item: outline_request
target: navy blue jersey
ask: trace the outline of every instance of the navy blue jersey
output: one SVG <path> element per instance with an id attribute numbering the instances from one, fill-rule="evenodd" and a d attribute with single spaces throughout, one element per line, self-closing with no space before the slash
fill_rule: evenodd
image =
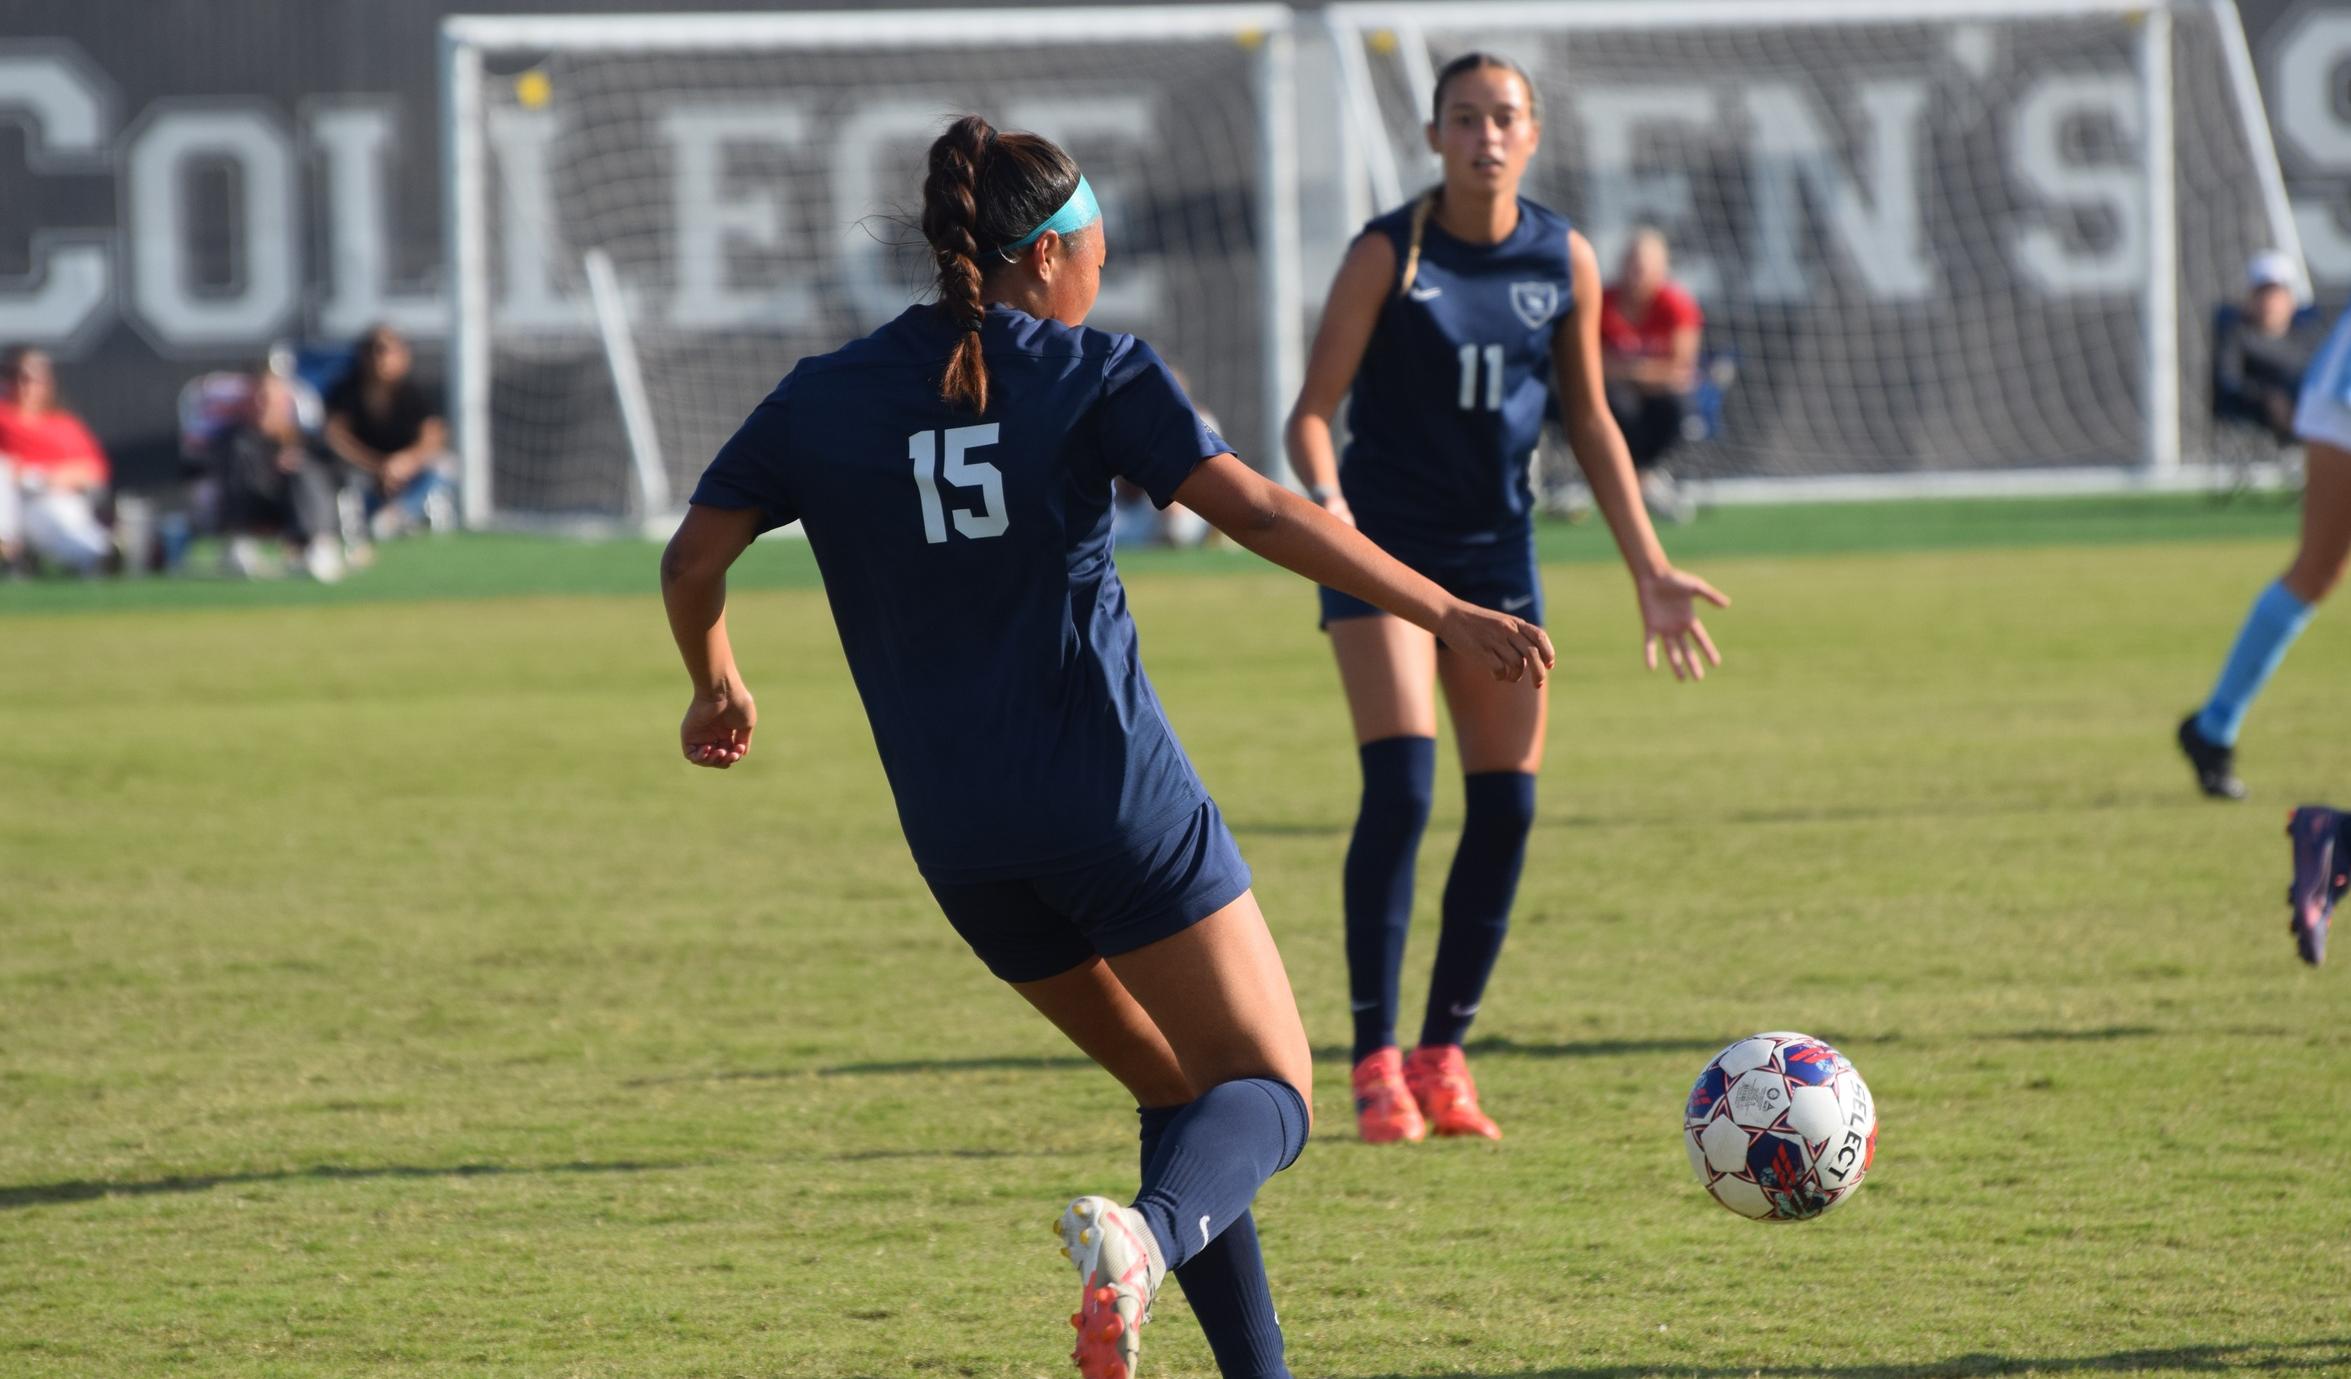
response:
<path id="1" fill-rule="evenodd" d="M 1517 228 L 1499 244 L 1481 247 L 1452 237 L 1431 217 L 1424 229 L 1418 269 L 1408 292 L 1390 288 L 1354 380 L 1348 416 L 1349 438 L 1340 472 L 1342 490 L 1364 530 L 1383 542 L 1438 549 L 1490 543 L 1529 527 L 1532 503 L 1527 470 L 1540 435 L 1552 376 L 1552 334 L 1574 306 L 1568 220 L 1521 197 Z M 1370 221 L 1363 234 L 1384 234 L 1394 246 L 1399 283 L 1411 240 L 1412 205 Z"/>
<path id="2" fill-rule="evenodd" d="M 1199 417 L 1168 369 L 1143 341 L 990 307 L 981 332 L 992 392 L 984 419 L 941 401 L 938 384 L 958 331 L 936 307 L 920 306 L 833 354 L 802 360 L 718 453 L 691 499 L 698 505 L 761 511 L 763 527 L 802 521 L 916 861 L 934 879 L 984 880 L 1085 865 L 1165 828 L 1208 799 L 1148 683 L 1111 549 L 1112 476 L 1128 478 L 1162 506 L 1202 460 L 1230 449 Z"/>

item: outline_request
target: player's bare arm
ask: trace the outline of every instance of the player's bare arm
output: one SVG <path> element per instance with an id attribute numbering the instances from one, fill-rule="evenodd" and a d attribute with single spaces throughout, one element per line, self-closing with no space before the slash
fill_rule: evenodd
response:
<path id="1" fill-rule="evenodd" d="M 662 591 L 669 624 L 693 688 L 693 697 L 681 723 L 681 750 L 689 763 L 725 770 L 749 752 L 756 719 L 755 704 L 737 669 L 725 625 L 726 573 L 757 533 L 760 514 L 756 509 L 725 509 L 694 504 L 665 549 L 660 566 Z"/>
<path id="2" fill-rule="evenodd" d="M 1352 515 L 1338 489 L 1338 460 L 1331 429 L 1338 408 L 1354 380 L 1397 270 L 1393 245 L 1381 234 L 1360 235 L 1347 254 L 1336 277 L 1309 354 L 1305 381 L 1285 427 L 1285 444 L 1292 470 L 1310 497 L 1340 519 L 1352 523 Z"/>
<path id="3" fill-rule="evenodd" d="M 1569 232 L 1574 308 L 1558 325 L 1554 341 L 1557 393 L 1570 445 L 1634 580 L 1644 629 L 1644 663 L 1654 670 L 1661 653 L 1677 679 L 1703 679 L 1708 664 L 1719 665 L 1722 659 L 1695 610 L 1698 599 L 1726 608 L 1730 600 L 1701 578 L 1672 568 L 1639 497 L 1629 452 L 1607 404 L 1601 364 L 1599 324 L 1602 283 L 1595 251 L 1580 232 Z"/>
<path id="4" fill-rule="evenodd" d="M 1496 679 L 1517 682 L 1531 674 L 1534 686 L 1544 686 L 1556 656 L 1545 630 L 1520 618 L 1468 604 L 1390 556 L 1343 521 L 1256 473 L 1234 456 L 1226 453 L 1202 462 L 1174 496 L 1253 553 L 1326 586 L 1342 590 L 1435 634 L 1449 646 L 1489 667 Z"/>

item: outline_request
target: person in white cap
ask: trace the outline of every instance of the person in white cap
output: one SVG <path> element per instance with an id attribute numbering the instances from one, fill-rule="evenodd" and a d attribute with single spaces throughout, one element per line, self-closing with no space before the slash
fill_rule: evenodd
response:
<path id="1" fill-rule="evenodd" d="M 2286 446 L 2296 441 L 2293 420 L 2304 374 L 2313 354 L 2313 341 L 2302 327 L 2309 298 L 2297 265 L 2284 252 L 2265 249 L 2252 256 L 2247 269 L 2247 297 L 2236 310 L 2223 312 L 2216 329 L 2214 364 L 2214 416 L 2258 427 Z"/>

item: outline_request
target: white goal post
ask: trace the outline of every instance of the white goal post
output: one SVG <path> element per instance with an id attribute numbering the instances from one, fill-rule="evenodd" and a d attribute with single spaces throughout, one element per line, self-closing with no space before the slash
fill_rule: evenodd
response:
<path id="1" fill-rule="evenodd" d="M 1658 225 L 1707 315 L 1709 345 L 1735 352 L 1739 379 L 1722 400 L 1720 435 L 1682 461 L 1721 498 L 2056 491 L 2204 483 L 2212 312 L 2240 295 L 2247 255 L 2264 246 L 2301 254 L 2237 13 L 2225 0 L 1497 0 L 1454 4 L 1339 3 L 1322 12 L 1346 124 L 1357 215 L 1395 204 L 1436 179 L 1421 133 L 1435 70 L 1465 50 L 1496 50 L 1528 68 L 1544 108 L 1544 138 L 1526 193 L 1569 212 L 1593 239 L 1607 273 L 1634 228 Z"/>
<path id="2" fill-rule="evenodd" d="M 1301 300 L 1291 11 L 1278 4 L 584 16 L 453 16 L 441 24 L 446 227 L 455 288 L 450 394 L 468 524 L 608 528 L 663 521 L 722 441 L 795 361 L 864 335 L 928 293 L 932 270 L 917 233 L 924 151 L 952 115 L 968 110 L 1057 139 L 1084 165 L 1104 204 L 1111 265 L 1092 324 L 1148 337 L 1255 463 L 1278 464 L 1280 423 L 1299 380 Z"/>

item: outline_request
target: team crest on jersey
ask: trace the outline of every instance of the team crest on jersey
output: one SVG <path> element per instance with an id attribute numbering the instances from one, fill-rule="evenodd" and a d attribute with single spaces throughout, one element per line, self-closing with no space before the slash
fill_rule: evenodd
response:
<path id="1" fill-rule="evenodd" d="M 1551 281 L 1520 281 L 1511 284 L 1510 292 L 1511 304 L 1516 313 L 1530 329 L 1539 329 L 1550 322 L 1558 306 L 1558 285 Z"/>

